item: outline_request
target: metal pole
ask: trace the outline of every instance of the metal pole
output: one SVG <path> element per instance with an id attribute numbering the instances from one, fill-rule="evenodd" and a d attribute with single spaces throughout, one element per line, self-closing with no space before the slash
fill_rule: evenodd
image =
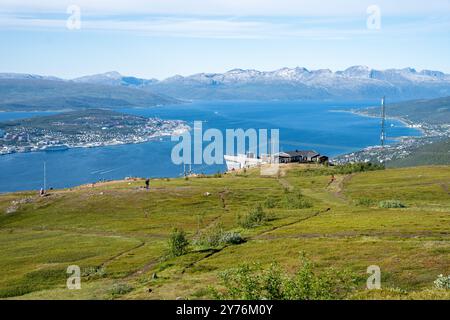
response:
<path id="1" fill-rule="evenodd" d="M 46 187 L 46 161 L 44 161 L 44 192 L 45 192 L 47 188 Z"/>
<path id="2" fill-rule="evenodd" d="M 384 95 L 382 99 L 381 114 L 381 146 L 384 147 L 385 141 L 385 98 Z"/>

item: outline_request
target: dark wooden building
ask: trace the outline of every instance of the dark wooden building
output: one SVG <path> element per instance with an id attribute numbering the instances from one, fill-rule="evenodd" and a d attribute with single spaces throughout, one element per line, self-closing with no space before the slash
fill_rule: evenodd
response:
<path id="1" fill-rule="evenodd" d="M 304 151 L 300 150 L 296 150 L 294 151 L 290 151 L 282 152 L 278 153 L 279 163 L 292 163 L 296 162 L 303 163 L 313 163 L 311 162 L 322 163 L 328 161 L 328 157 L 326 156 L 321 155 L 317 152 L 313 150 L 308 150 Z"/>

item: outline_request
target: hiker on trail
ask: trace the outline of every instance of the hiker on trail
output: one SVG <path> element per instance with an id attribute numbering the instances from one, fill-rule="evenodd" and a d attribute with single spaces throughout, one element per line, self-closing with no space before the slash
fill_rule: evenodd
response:
<path id="1" fill-rule="evenodd" d="M 45 190 L 42 188 L 41 187 L 39 194 L 41 195 L 39 196 L 44 196 L 45 194 Z"/>
<path id="2" fill-rule="evenodd" d="M 335 180 L 335 178 L 334 174 L 332 174 L 330 180 L 327 185 L 328 186 L 330 186 Z"/>
<path id="3" fill-rule="evenodd" d="M 147 178 L 145 181 L 146 189 L 149 190 L 150 179 Z"/>

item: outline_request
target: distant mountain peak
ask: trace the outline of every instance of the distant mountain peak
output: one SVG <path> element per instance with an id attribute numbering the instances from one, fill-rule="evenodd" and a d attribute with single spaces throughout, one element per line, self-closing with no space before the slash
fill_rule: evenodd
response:
<path id="1" fill-rule="evenodd" d="M 417 73 L 416 69 L 415 69 L 411 67 L 407 67 L 400 70 L 411 73 Z"/>
<path id="2" fill-rule="evenodd" d="M 122 76 L 119 72 L 115 71 L 110 71 L 108 72 L 84 76 L 77 78 L 73 79 L 73 81 L 78 82 L 101 82 L 105 80 L 119 80 L 123 77 Z"/>
<path id="3" fill-rule="evenodd" d="M 52 76 L 44 76 L 35 74 L 17 73 L 0 73 L 0 79 L 30 79 L 49 80 L 57 80 L 62 81 L 62 79 Z"/>
<path id="4" fill-rule="evenodd" d="M 122 78 L 122 76 L 119 72 L 115 71 L 108 71 L 110 72 L 106 72 L 102 74 L 100 75 L 102 75 L 109 78 L 117 79 Z"/>
<path id="5" fill-rule="evenodd" d="M 111 71 L 103 73 L 85 76 L 71 80 L 75 82 L 86 83 L 90 83 L 108 85 L 123 86 L 138 87 L 142 87 L 149 84 L 158 81 L 155 79 L 143 79 L 131 76 L 124 76 L 116 71 Z"/>
<path id="6" fill-rule="evenodd" d="M 344 72 L 360 71 L 360 72 L 364 71 L 365 72 L 370 72 L 371 70 L 372 69 L 367 66 L 361 65 L 354 65 L 356 66 L 352 66 L 344 70 Z"/>
<path id="7" fill-rule="evenodd" d="M 365 78 L 370 78 L 373 70 L 366 66 L 360 65 L 355 65 L 357 66 L 352 66 L 348 68 L 343 71 L 339 71 L 335 73 L 338 74 L 348 77 Z"/>

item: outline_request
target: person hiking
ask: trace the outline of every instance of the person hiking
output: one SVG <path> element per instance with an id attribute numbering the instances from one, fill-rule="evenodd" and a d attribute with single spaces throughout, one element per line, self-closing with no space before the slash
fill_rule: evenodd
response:
<path id="1" fill-rule="evenodd" d="M 145 181 L 146 189 L 149 190 L 150 179 L 148 177 Z"/>
<path id="2" fill-rule="evenodd" d="M 329 186 L 336 180 L 334 174 L 332 174 L 330 180 L 331 181 L 329 181 L 327 186 Z"/>

